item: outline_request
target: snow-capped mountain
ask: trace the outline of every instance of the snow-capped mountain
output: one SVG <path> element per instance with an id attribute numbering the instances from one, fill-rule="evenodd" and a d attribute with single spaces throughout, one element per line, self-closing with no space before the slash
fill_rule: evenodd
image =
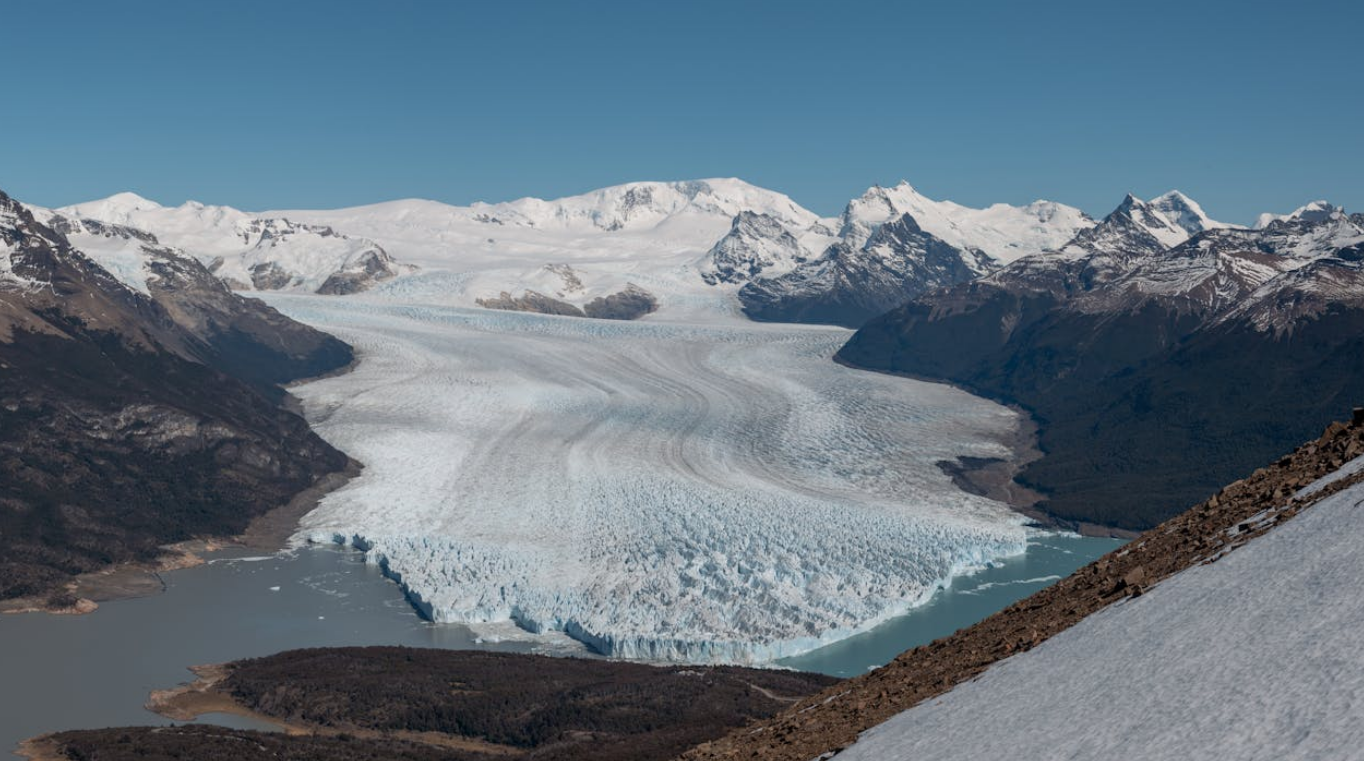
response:
<path id="1" fill-rule="evenodd" d="M 198 260 L 173 247 L 163 245 L 154 235 L 135 228 L 89 219 L 77 219 L 42 207 L 22 206 L 33 218 L 31 229 L 42 233 L 45 244 L 59 251 L 68 250 L 70 260 L 89 262 L 90 275 L 112 294 L 126 291 L 125 297 L 140 310 L 149 310 L 157 316 L 150 323 L 172 322 L 174 330 L 155 338 L 155 342 L 174 349 L 189 359 L 213 366 L 264 386 L 348 361 L 349 353 L 342 344 L 321 333 L 298 324 L 258 300 L 240 297 Z M 125 316 L 102 319 L 98 324 L 117 333 L 136 323 Z M 96 310 L 101 316 L 122 313 L 108 308 Z"/>
<path id="2" fill-rule="evenodd" d="M 678 234 L 685 235 L 687 226 L 707 227 L 706 221 L 729 219 L 745 211 L 762 213 L 792 227 L 805 228 L 817 221 L 817 217 L 785 196 L 732 178 L 671 182 L 637 182 L 597 190 L 584 194 L 549 201 L 533 198 L 493 204 L 475 203 L 468 208 L 475 219 L 494 224 L 523 226 L 549 230 L 616 232 L 676 228 Z"/>
<path id="3" fill-rule="evenodd" d="M 196 257 L 236 290 L 299 290 L 330 294 L 344 294 L 363 290 L 380 281 L 394 277 L 401 269 L 381 246 L 372 241 L 340 234 L 326 226 L 303 224 L 279 217 L 259 217 L 227 206 L 209 206 L 192 201 L 177 207 L 166 207 L 131 193 L 122 193 L 105 199 L 71 206 L 56 211 L 67 218 L 100 222 L 151 233 L 161 242 Z"/>
<path id="4" fill-rule="evenodd" d="M 985 209 L 974 209 L 950 202 L 929 200 L 904 181 L 891 188 L 875 186 L 849 203 L 835 225 L 838 238 L 816 257 L 809 257 L 787 273 L 763 272 L 738 293 L 746 314 L 759 320 L 824 322 L 855 327 L 925 291 L 973 279 L 1020 257 L 1058 247 L 1095 223 L 1080 210 L 1043 200 L 1019 208 L 998 203 Z M 786 231 L 774 231 L 769 241 Z M 780 249 L 791 251 L 789 242 Z"/>
<path id="5" fill-rule="evenodd" d="M 1100 253 L 1125 259 L 1156 252 L 1178 245 L 1192 236 L 1207 230 L 1228 228 L 1233 226 L 1211 220 L 1199 205 L 1178 191 L 1171 191 L 1148 202 L 1129 193 L 1119 206 L 1098 224 L 1077 234 L 1061 250 L 1078 250 L 1084 253 Z"/>
<path id="6" fill-rule="evenodd" d="M 803 230 L 819 222 L 818 216 L 794 203 L 789 197 L 734 179 L 710 179 L 680 182 L 637 182 L 553 200 L 530 198 L 492 204 L 479 202 L 466 207 L 413 199 L 335 210 L 291 210 L 266 213 L 298 221 L 329 225 L 352 234 L 366 235 L 391 246 L 400 258 L 449 264 L 452 253 L 466 260 L 490 251 L 454 251 L 450 249 L 493 241 L 490 246 L 519 243 L 511 253 L 522 253 L 526 249 L 561 249 L 569 258 L 622 255 L 611 241 L 622 240 L 634 243 L 644 236 L 659 242 L 654 248 L 691 248 L 697 255 L 706 252 L 727 232 L 741 211 L 766 215 L 789 229 Z"/>
<path id="7" fill-rule="evenodd" d="M 1177 190 L 1172 190 L 1148 202 L 1149 208 L 1173 226 L 1184 231 L 1187 237 L 1212 229 L 1232 228 L 1237 226 L 1211 219 L 1197 202 Z"/>
<path id="8" fill-rule="evenodd" d="M 792 232 L 778 218 L 765 214 L 748 211 L 743 211 L 734 217 L 730 231 L 714 245 L 700 264 L 702 278 L 709 284 L 746 282 L 760 275 L 770 276 L 787 272 L 810 257 L 810 253 Z"/>
<path id="9" fill-rule="evenodd" d="M 1296 209 L 1288 214 L 1263 213 L 1259 215 L 1255 224 L 1255 229 L 1262 229 L 1267 227 L 1275 221 L 1286 221 L 1299 220 L 1307 222 L 1321 221 L 1343 210 L 1324 200 L 1316 200 Z"/>
<path id="10" fill-rule="evenodd" d="M 1297 440 L 1364 395 L 1364 279 L 1360 259 L 1364 225 L 1339 209 L 1275 218 L 1260 230 L 1207 226 L 1190 238 L 1167 210 L 1128 196 L 1112 214 L 1056 252 L 1025 257 L 983 278 L 927 294 L 867 324 L 839 354 L 848 363 L 953 381 L 1025 405 L 1047 422 L 1040 435 L 1047 457 L 1029 466 L 1024 477 L 1050 494 L 1047 510 L 1068 519 L 1143 528 Z M 1163 483 L 1158 493 L 1136 484 Z M 1190 470 L 1189 461 L 1207 464 Z"/>
<path id="11" fill-rule="evenodd" d="M 7 506 L 0 516 L 0 599 L 49 594 L 75 573 L 98 570 L 111 562 L 155 560 L 161 545 L 199 535 L 240 531 L 250 517 L 279 506 L 324 474 L 345 467 L 346 457 L 313 434 L 302 418 L 275 406 L 273 399 L 284 396 L 277 383 L 326 372 L 349 363 L 353 355 L 346 344 L 284 316 L 262 302 L 232 293 L 198 261 L 161 246 L 146 232 L 46 213 L 42 222 L 28 208 L 0 192 L 0 502 Z M 64 232 L 101 248 L 87 256 Z M 117 277 L 100 265 L 101 258 L 120 270 Z"/>
<path id="12" fill-rule="evenodd" d="M 1037 284 L 1084 291 L 1142 270 L 1128 279 L 1133 293 L 1165 292 L 1191 277 L 1207 284 L 1188 299 L 1218 305 L 1256 288 L 1265 267 L 1282 272 L 1280 258 L 1257 263 L 1256 255 L 1302 259 L 1332 248 L 1359 223 L 1326 202 L 1316 202 L 1287 215 L 1264 215 L 1257 229 L 1246 230 L 1211 219 L 1195 201 L 1175 190 L 1146 202 L 1131 195 L 1099 223 L 1075 208 L 1047 201 L 978 209 L 928 198 L 904 181 L 893 187 L 874 186 L 848 204 L 838 219 L 822 219 L 785 196 L 735 179 L 630 183 L 554 200 L 528 199 L 460 207 L 416 199 L 334 210 L 297 210 L 254 213 L 191 202 L 170 208 L 129 193 L 57 210 L 77 236 L 100 225 L 124 229 L 121 236 L 98 234 L 81 244 L 101 255 L 103 264 L 136 288 L 146 289 L 136 234 L 151 234 L 159 245 L 194 255 L 234 289 L 354 293 L 388 281 L 386 290 L 433 303 L 539 310 L 576 316 L 590 304 L 637 293 L 651 306 L 629 314 L 733 313 L 735 300 L 755 319 L 827 322 L 855 326 L 928 290 L 978 278 L 1010 263 L 1024 262 L 1004 276 L 1022 283 L 1030 270 Z M 1174 265 L 1138 262 L 1180 246 L 1192 236 L 1202 236 L 1206 248 L 1182 258 L 1183 275 L 1175 276 Z M 417 270 L 423 274 L 395 280 L 398 273 Z M 1194 272 L 1222 272 L 1213 281 Z"/>
<path id="13" fill-rule="evenodd" d="M 1093 225 L 1094 221 L 1079 209 L 1041 199 L 1022 207 L 999 203 L 983 209 L 970 208 L 950 201 L 935 201 L 921 194 L 906 181 L 890 188 L 874 186 L 848 204 L 838 223 L 839 236 L 843 242 L 855 247 L 863 245 L 878 226 L 909 214 L 921 229 L 950 245 L 963 250 L 974 249 L 1005 263 L 1030 254 L 1056 249 L 1074 237 L 1077 232 Z"/>
<path id="14" fill-rule="evenodd" d="M 636 182 L 553 200 L 525 198 L 509 202 L 460 206 L 413 199 L 335 210 L 290 210 L 267 213 L 375 239 L 400 260 L 418 264 L 426 271 L 460 272 L 458 278 L 431 279 L 427 298 L 459 304 L 498 300 L 503 292 L 517 300 L 528 291 L 554 295 L 577 310 L 593 299 L 621 292 L 632 283 L 673 302 L 725 299 L 724 292 L 709 289 L 706 282 L 739 282 L 748 271 L 787 270 L 804 249 L 819 251 L 833 238 L 822 230 L 820 218 L 783 195 L 733 178 L 674 182 Z M 562 288 L 554 273 L 564 270 L 574 273 L 573 288 Z M 403 288 L 422 289 L 425 283 L 407 283 Z"/>
<path id="15" fill-rule="evenodd" d="M 68 218 L 122 226 L 154 234 L 159 242 L 197 257 L 234 288 L 245 290 L 303 290 L 334 294 L 361 291 L 400 273 L 404 265 L 418 265 L 424 274 L 392 283 L 390 289 L 437 303 L 539 309 L 575 315 L 592 302 L 630 292 L 649 294 L 662 310 L 732 311 L 735 288 L 759 280 L 745 301 L 751 314 L 787 319 L 818 319 L 852 325 L 923 290 L 976 276 L 1004 262 L 1061 245 L 1094 222 L 1077 209 L 1043 200 L 1021 207 L 997 204 L 981 210 L 926 198 L 905 182 L 891 188 L 873 187 L 850 203 L 838 219 L 823 219 L 781 194 L 733 178 L 676 182 L 636 182 L 553 200 L 531 198 L 461 207 L 431 201 L 406 200 L 335 210 L 290 210 L 255 213 L 191 202 L 168 208 L 129 192 L 57 210 Z M 1201 211 L 1170 199 L 1172 211 L 1201 219 Z M 910 221 L 876 239 L 883 225 L 898 224 L 908 215 Z M 789 297 L 812 308 L 781 305 Z M 855 305 L 850 313 L 834 304 Z"/>
<path id="16" fill-rule="evenodd" d="M 832 244 L 820 258 L 802 264 L 783 276 L 755 279 L 738 292 L 746 313 L 755 320 L 828 323 L 855 327 L 929 289 L 952 285 L 979 277 L 997 266 L 996 262 L 978 249 L 960 249 L 921 229 L 912 215 L 906 214 L 878 226 L 858 246 L 853 242 L 861 238 L 860 229 L 847 240 Z"/>

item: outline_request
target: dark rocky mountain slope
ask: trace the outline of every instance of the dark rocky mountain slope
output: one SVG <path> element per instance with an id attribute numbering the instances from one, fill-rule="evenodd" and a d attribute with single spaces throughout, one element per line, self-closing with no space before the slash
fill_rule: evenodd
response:
<path id="1" fill-rule="evenodd" d="M 149 235 L 134 248 L 144 257 L 146 294 L 126 284 L 70 244 L 65 234 L 36 220 L 24 206 L 0 193 L 0 599 L 52 594 L 71 576 L 119 562 L 156 559 L 161 545 L 194 537 L 238 533 L 255 516 L 284 503 L 325 474 L 344 469 L 348 459 L 317 437 L 300 417 L 277 406 L 284 393 L 274 384 L 343 367 L 353 359 L 348 345 L 288 319 L 262 303 L 234 295 L 196 261 L 161 248 Z M 106 228 L 100 234 L 133 236 L 136 232 Z"/>
<path id="2" fill-rule="evenodd" d="M 1045 457 L 1025 467 L 1020 480 L 1048 495 L 1043 508 L 1063 520 L 1143 530 L 1260 462 L 1271 460 L 1327 423 L 1338 410 L 1364 397 L 1364 273 L 1360 254 L 1364 228 L 1341 212 L 1277 219 L 1261 230 L 1208 229 L 1170 248 L 1153 235 L 1143 203 L 1130 198 L 1098 226 L 1085 231 L 1061 251 L 1027 257 L 983 279 L 930 293 L 865 325 L 838 354 L 840 361 L 866 368 L 950 381 L 982 394 L 1020 404 L 1036 416 Z"/>

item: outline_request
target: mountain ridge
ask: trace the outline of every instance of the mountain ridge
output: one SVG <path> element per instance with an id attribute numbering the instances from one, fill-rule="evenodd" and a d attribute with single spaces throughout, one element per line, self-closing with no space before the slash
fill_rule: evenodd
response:
<path id="1" fill-rule="evenodd" d="M 233 294 L 200 264 L 119 227 L 104 232 L 142 247 L 152 267 L 140 291 L 115 277 L 18 202 L 0 192 L 0 469 L 0 599 L 49 596 L 68 604 L 66 584 L 72 576 L 119 562 L 154 561 L 163 555 L 162 545 L 197 536 L 235 534 L 249 518 L 283 504 L 324 476 L 347 467 L 347 458 L 317 437 L 302 418 L 277 406 L 285 395 L 278 383 L 344 366 L 353 358 L 349 345 L 289 319 L 260 302 Z"/>
<path id="2" fill-rule="evenodd" d="M 1275 221 L 1261 230 L 1211 228 L 1173 247 L 1162 246 L 1143 221 L 1144 207 L 1127 199 L 1111 215 L 1058 252 L 1026 257 L 980 279 L 926 294 L 866 324 L 837 355 L 851 365 L 954 382 L 983 395 L 1020 404 L 1038 418 L 1045 457 L 1024 468 L 1023 483 L 1047 494 L 1045 509 L 1063 520 L 1092 522 L 1129 529 L 1143 529 L 1251 464 L 1267 458 L 1327 419 L 1332 410 L 1364 395 L 1364 368 L 1354 361 L 1364 316 L 1364 275 L 1356 258 L 1364 229 L 1342 211 L 1317 220 Z M 1258 378 L 1255 389 L 1236 384 L 1236 378 Z"/>

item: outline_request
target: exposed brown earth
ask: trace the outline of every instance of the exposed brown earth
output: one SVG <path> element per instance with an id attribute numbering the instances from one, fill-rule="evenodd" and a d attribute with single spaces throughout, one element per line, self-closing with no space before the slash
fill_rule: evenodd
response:
<path id="1" fill-rule="evenodd" d="M 1139 595 L 1173 574 L 1198 564 L 1211 563 L 1326 497 L 1364 480 L 1364 472 L 1345 477 L 1304 498 L 1295 497 L 1296 492 L 1364 453 L 1364 410 L 1357 410 L 1352 423 L 1332 423 L 1321 438 L 1227 486 L 1206 501 L 1148 531 L 1132 543 L 1092 563 L 1066 579 L 952 635 L 904 653 L 887 666 L 839 684 L 798 702 L 777 716 L 688 751 L 680 758 L 690 761 L 729 759 L 760 759 L 764 761 L 807 761 L 833 754 L 853 743 L 860 733 L 925 700 L 940 695 L 977 676 L 996 662 L 1030 649 L 1116 601 Z"/>

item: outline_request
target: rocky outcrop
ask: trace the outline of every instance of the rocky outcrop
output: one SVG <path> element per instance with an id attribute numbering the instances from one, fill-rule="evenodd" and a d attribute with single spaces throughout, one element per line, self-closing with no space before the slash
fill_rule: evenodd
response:
<path id="1" fill-rule="evenodd" d="M 659 301 L 650 292 L 633 284 L 628 284 L 623 290 L 603 297 L 597 297 L 586 303 L 583 308 L 584 315 L 591 318 L 617 320 L 633 320 L 638 319 L 657 310 Z"/>
<path id="2" fill-rule="evenodd" d="M 513 296 L 510 292 L 504 291 L 497 297 L 476 299 L 476 304 L 484 308 L 511 311 L 533 312 L 544 314 L 581 317 L 585 316 L 583 310 L 572 304 L 528 289 L 520 296 Z"/>
<path id="3" fill-rule="evenodd" d="M 396 276 L 397 272 L 393 262 L 382 250 L 377 249 L 362 253 L 349 262 L 344 269 L 331 273 L 315 292 L 322 295 L 347 295 L 367 290 L 376 283 Z"/>
<path id="4" fill-rule="evenodd" d="M 237 533 L 255 516 L 284 503 L 324 475 L 344 468 L 348 459 L 313 434 L 304 420 L 273 403 L 283 395 L 276 383 L 345 366 L 351 359 L 350 348 L 332 338 L 293 322 L 260 303 L 235 296 L 195 261 L 158 248 L 153 239 L 141 238 L 130 253 L 138 287 L 129 286 L 74 247 L 63 233 L 38 221 L 26 208 L 0 193 L 0 598 L 41 595 L 57 591 L 69 576 L 118 562 L 156 560 L 162 545 L 194 537 Z"/>
<path id="5" fill-rule="evenodd" d="M 498 297 L 477 299 L 475 303 L 484 308 L 555 315 L 616 320 L 634 320 L 656 311 L 658 307 L 658 300 L 650 292 L 633 284 L 629 284 L 621 291 L 592 299 L 581 307 L 529 289 L 517 297 L 504 290 Z"/>
<path id="6" fill-rule="evenodd" d="M 803 699 L 772 720 L 763 721 L 682 755 L 687 761 L 754 759 L 762 761 L 804 761 L 826 757 L 853 743 L 861 732 L 975 677 L 997 662 L 1035 647 L 1109 605 L 1142 594 L 1169 576 L 1202 563 L 1213 563 L 1327 497 L 1364 480 L 1364 470 L 1342 471 L 1342 466 L 1364 454 L 1364 410 L 1356 410 L 1353 423 L 1332 423 L 1321 437 L 1218 491 L 1215 495 L 1061 581 L 953 635 L 903 653 L 886 666 Z M 1339 470 L 1345 476 L 1310 491 L 1304 488 Z"/>

